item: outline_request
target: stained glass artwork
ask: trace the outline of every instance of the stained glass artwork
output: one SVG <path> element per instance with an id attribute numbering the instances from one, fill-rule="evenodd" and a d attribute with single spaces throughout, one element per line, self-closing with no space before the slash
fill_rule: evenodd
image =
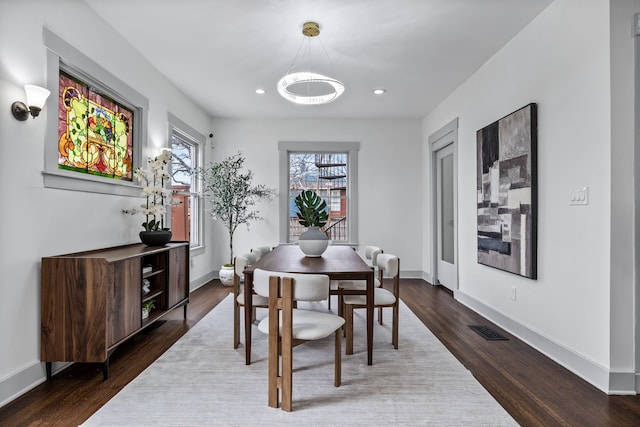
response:
<path id="1" fill-rule="evenodd" d="M 98 92 L 88 85 L 60 71 L 59 79 L 58 120 L 58 147 L 59 153 L 58 168 L 116 179 L 132 181 L 133 153 L 133 111 Z"/>

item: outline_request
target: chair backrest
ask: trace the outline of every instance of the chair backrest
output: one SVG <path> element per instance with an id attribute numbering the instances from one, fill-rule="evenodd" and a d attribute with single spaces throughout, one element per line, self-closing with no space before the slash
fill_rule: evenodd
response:
<path id="1" fill-rule="evenodd" d="M 259 247 L 251 248 L 251 252 L 255 254 L 258 260 L 267 253 L 271 251 L 273 249 L 269 246 L 263 246 Z"/>
<path id="2" fill-rule="evenodd" d="M 320 274 L 302 274 L 281 272 L 277 272 L 259 269 L 255 269 L 253 275 L 253 284 L 255 292 L 260 295 L 267 297 L 269 296 L 269 277 L 274 276 L 283 278 L 288 277 L 294 279 L 293 299 L 299 301 L 322 301 L 327 299 L 329 294 L 329 287 L 330 283 L 329 276 Z"/>
<path id="3" fill-rule="evenodd" d="M 251 265 L 257 261 L 255 254 L 251 253 L 244 253 L 246 254 L 237 255 L 234 262 L 235 272 L 236 276 L 242 276 L 244 270 L 247 266 Z"/>
<path id="4" fill-rule="evenodd" d="M 383 252 L 381 248 L 376 246 L 365 246 L 365 257 L 370 260 L 372 265 L 375 266 L 377 265 L 377 259 L 378 255 L 382 254 Z"/>
<path id="5" fill-rule="evenodd" d="M 394 277 L 398 275 L 399 271 L 399 258 L 392 254 L 380 254 L 377 258 L 377 265 L 380 273 L 386 277 Z"/>

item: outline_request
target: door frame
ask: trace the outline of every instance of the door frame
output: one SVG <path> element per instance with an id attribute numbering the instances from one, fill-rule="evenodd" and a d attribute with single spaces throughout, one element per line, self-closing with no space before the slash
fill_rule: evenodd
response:
<path id="1" fill-rule="evenodd" d="M 634 27 L 633 31 L 634 39 L 634 87 L 635 91 L 634 110 L 634 146 L 635 150 L 634 167 L 634 172 L 637 177 L 640 166 L 640 158 L 638 155 L 638 148 L 640 145 L 640 12 L 634 15 Z M 635 346 L 635 374 L 637 379 L 640 370 L 640 328 L 636 327 L 634 336 Z M 640 293 L 638 290 L 640 283 L 636 275 L 634 287 L 636 297 L 634 303 L 635 318 L 640 319 Z M 635 213 L 635 217 L 634 221 L 637 228 L 640 221 L 640 193 L 637 186 L 634 197 Z M 637 254 L 640 243 L 637 233 L 634 240 L 634 248 Z M 635 389 L 636 393 L 640 393 L 640 383 L 636 379 L 635 384 Z M 637 272 L 639 268 L 637 257 L 635 267 Z"/>
<path id="2" fill-rule="evenodd" d="M 437 195 L 437 157 L 436 153 L 443 148 L 453 145 L 453 178 L 454 242 L 454 259 L 456 275 L 455 285 L 451 287 L 453 288 L 454 296 L 458 288 L 458 274 L 459 270 L 458 255 L 458 205 L 457 201 L 458 197 L 457 182 L 458 178 L 457 167 L 458 139 L 458 118 L 456 118 L 429 136 L 429 140 L 431 159 L 431 199 L 432 237 L 431 241 L 432 255 L 432 279 L 433 285 L 438 285 L 438 251 L 437 208 L 438 204 Z"/>

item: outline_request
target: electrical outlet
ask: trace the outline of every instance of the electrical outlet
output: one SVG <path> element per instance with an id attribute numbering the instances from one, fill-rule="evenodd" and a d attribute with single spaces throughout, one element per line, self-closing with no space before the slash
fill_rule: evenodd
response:
<path id="1" fill-rule="evenodd" d="M 511 289 L 511 299 L 514 301 L 516 301 L 516 288 L 514 285 Z"/>

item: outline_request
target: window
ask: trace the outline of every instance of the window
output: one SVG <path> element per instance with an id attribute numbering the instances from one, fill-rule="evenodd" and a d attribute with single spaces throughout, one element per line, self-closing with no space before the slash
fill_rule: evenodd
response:
<path id="1" fill-rule="evenodd" d="M 132 172 L 142 164 L 143 153 L 147 150 L 148 99 L 67 43 L 45 27 L 44 32 L 44 43 L 47 50 L 47 87 L 55 96 L 50 96 L 47 101 L 48 120 L 46 124 L 45 151 L 45 162 L 43 176 L 45 187 L 139 197 L 140 187 L 134 182 Z"/>
<path id="2" fill-rule="evenodd" d="M 172 240 L 189 241 L 191 249 L 203 246 L 203 226 L 199 182 L 191 173 L 192 168 L 200 166 L 200 153 L 205 137 L 174 116 L 169 113 L 169 132 L 172 152 L 171 173 L 171 188 L 174 193 L 174 199 L 181 203 L 172 207 L 171 220 Z"/>
<path id="3" fill-rule="evenodd" d="M 329 220 L 323 229 L 335 244 L 357 244 L 357 156 L 359 147 L 359 143 L 308 143 L 280 142 L 280 176 L 281 224 L 280 241 L 285 242 L 295 242 L 305 229 L 298 222 L 294 200 L 301 190 L 313 190 L 327 202 L 329 216 Z"/>
<path id="4" fill-rule="evenodd" d="M 294 200 L 302 190 L 313 190 L 326 201 L 328 209 L 328 221 L 323 229 L 332 240 L 343 242 L 348 241 L 347 203 L 348 199 L 347 194 L 348 153 L 303 153 L 289 152 L 289 203 L 290 207 L 289 220 L 289 241 L 297 240 L 301 233 L 305 231 L 305 227 L 301 226 L 297 217 Z"/>
<path id="5" fill-rule="evenodd" d="M 58 120 L 58 149 L 59 153 L 58 168 L 109 178 L 132 181 L 133 173 L 132 167 L 133 159 L 133 122 L 134 112 L 130 109 L 98 92 L 96 88 L 88 85 L 61 70 L 59 77 Z"/>

